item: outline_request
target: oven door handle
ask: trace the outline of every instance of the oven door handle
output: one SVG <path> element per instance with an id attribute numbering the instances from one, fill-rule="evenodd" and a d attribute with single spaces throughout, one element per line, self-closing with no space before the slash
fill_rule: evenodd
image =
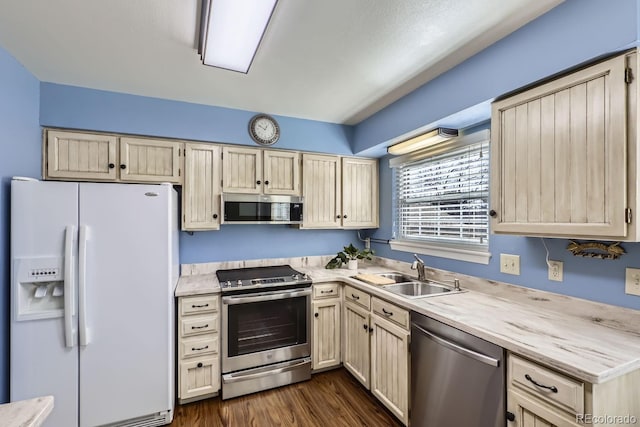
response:
<path id="1" fill-rule="evenodd" d="M 275 291 L 253 294 L 230 296 L 226 296 L 222 298 L 223 304 L 230 305 L 277 300 L 311 295 L 311 288 L 307 288 L 305 289 L 296 289 L 284 291 Z"/>
<path id="2" fill-rule="evenodd" d="M 276 374 L 287 372 L 293 370 L 310 363 L 310 358 L 305 358 L 299 362 L 276 368 L 267 370 L 260 372 L 248 374 L 241 372 L 230 374 L 224 375 L 223 383 L 231 383 L 243 381 L 269 376 Z"/>

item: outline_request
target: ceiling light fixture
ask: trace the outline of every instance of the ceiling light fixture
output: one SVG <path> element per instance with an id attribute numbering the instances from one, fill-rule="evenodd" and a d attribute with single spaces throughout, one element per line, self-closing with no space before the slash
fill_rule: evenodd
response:
<path id="1" fill-rule="evenodd" d="M 392 145 L 387 148 L 387 153 L 394 155 L 400 155 L 415 151 L 447 140 L 458 136 L 458 129 L 442 128 L 437 128 L 424 133 L 423 133 L 404 141 Z"/>
<path id="2" fill-rule="evenodd" d="M 248 72 L 256 52 L 276 5 L 277 0 L 202 0 L 202 6 L 200 44 L 199 50 L 203 63 L 207 65 L 244 73 Z"/>

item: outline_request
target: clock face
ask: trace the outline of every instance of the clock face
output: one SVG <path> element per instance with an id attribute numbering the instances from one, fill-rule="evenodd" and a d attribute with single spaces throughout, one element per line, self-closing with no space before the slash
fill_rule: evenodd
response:
<path id="1" fill-rule="evenodd" d="M 279 139 L 280 133 L 278 123 L 271 117 L 260 113 L 252 118 L 249 124 L 249 133 L 254 141 L 261 145 L 272 145 Z"/>

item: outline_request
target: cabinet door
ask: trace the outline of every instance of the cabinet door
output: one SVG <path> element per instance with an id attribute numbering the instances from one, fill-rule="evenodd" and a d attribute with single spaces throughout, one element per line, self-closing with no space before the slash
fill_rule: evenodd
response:
<path id="1" fill-rule="evenodd" d="M 124 137 L 120 137 L 120 180 L 125 181 L 148 182 L 169 182 L 177 184 L 181 184 L 182 180 L 180 168 L 180 159 L 179 152 L 184 144 L 176 141 L 166 141 Z"/>
<path id="2" fill-rule="evenodd" d="M 373 331 L 371 341 L 371 392 L 393 413 L 407 425 L 408 421 L 409 387 L 409 332 L 373 314 L 371 320 Z"/>
<path id="3" fill-rule="evenodd" d="M 362 383 L 365 388 L 369 389 L 370 372 L 370 348 L 369 315 L 368 311 L 353 305 L 349 303 L 345 303 L 343 313 L 343 366 L 354 375 L 356 379 Z"/>
<path id="4" fill-rule="evenodd" d="M 183 219 L 182 226 L 183 230 L 206 230 L 219 229 L 221 212 L 220 211 L 220 146 L 212 144 L 196 144 L 186 143 L 185 148 L 185 174 L 182 195 Z"/>
<path id="5" fill-rule="evenodd" d="M 262 190 L 262 151 L 258 149 L 234 147 L 223 147 L 223 163 L 222 167 L 223 171 L 223 192 L 236 193 L 250 193 L 259 194 Z"/>
<path id="6" fill-rule="evenodd" d="M 364 228 L 376 228 L 379 226 L 378 219 L 378 163 L 376 159 L 342 158 L 342 223 L 343 227 Z"/>
<path id="7" fill-rule="evenodd" d="M 340 347 L 341 343 L 340 334 L 341 306 L 340 299 L 323 300 L 312 303 L 313 313 L 313 335 L 312 339 L 313 347 L 313 361 L 312 366 L 314 370 L 326 368 L 339 365 L 341 361 L 340 356 Z"/>
<path id="8" fill-rule="evenodd" d="M 117 137 L 109 135 L 100 135 L 55 131 L 47 131 L 47 155 L 46 178 L 63 178 L 77 180 L 115 180 L 117 176 L 116 164 L 117 160 Z"/>
<path id="9" fill-rule="evenodd" d="M 511 389 L 507 389 L 507 408 L 515 417 L 514 421 L 506 423 L 510 427 L 577 427 L 586 423 L 579 424 L 575 414 L 568 414 L 542 402 L 531 399 Z"/>
<path id="10" fill-rule="evenodd" d="M 491 190 L 492 228 L 493 232 L 543 236 L 626 237 L 625 211 L 627 207 L 626 108 L 625 57 L 621 56 L 598 64 L 492 104 Z"/>
<path id="11" fill-rule="evenodd" d="M 302 228 L 341 228 L 341 171 L 340 158 L 336 156 L 305 154 L 303 156 L 303 195 L 304 199 Z"/>
<path id="12" fill-rule="evenodd" d="M 180 386 L 179 391 L 179 399 L 184 400 L 218 392 L 220 388 L 220 382 L 219 357 L 207 357 L 201 358 L 184 360 L 180 362 L 179 379 Z"/>
<path id="13" fill-rule="evenodd" d="M 296 152 L 265 150 L 263 153 L 263 167 L 264 165 L 263 178 L 264 182 L 263 188 L 264 194 L 300 195 L 300 153 Z"/>

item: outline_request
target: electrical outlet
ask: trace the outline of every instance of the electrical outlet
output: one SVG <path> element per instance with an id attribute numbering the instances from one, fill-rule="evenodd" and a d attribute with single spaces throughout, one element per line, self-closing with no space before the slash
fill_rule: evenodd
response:
<path id="1" fill-rule="evenodd" d="M 563 261 L 557 261 L 549 260 L 548 265 L 548 279 L 552 281 L 556 281 L 561 282 L 563 281 Z"/>
<path id="2" fill-rule="evenodd" d="M 634 268 L 626 268 L 625 286 L 625 290 L 626 294 L 636 295 L 640 296 L 640 269 Z"/>
<path id="3" fill-rule="evenodd" d="M 515 275 L 520 275 L 520 259 L 519 255 L 500 254 L 500 271 L 503 273 Z"/>

